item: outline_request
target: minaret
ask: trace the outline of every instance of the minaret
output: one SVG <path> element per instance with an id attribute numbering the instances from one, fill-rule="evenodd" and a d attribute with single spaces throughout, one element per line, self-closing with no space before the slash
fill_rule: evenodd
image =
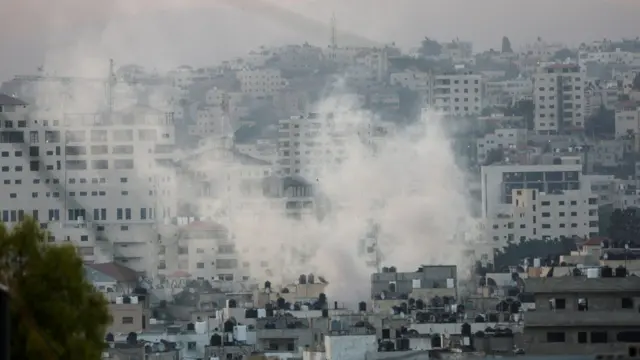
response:
<path id="1" fill-rule="evenodd" d="M 223 92 L 222 95 L 221 110 L 222 108 L 222 117 L 220 123 L 220 137 L 224 150 L 231 150 L 234 145 L 234 136 L 235 136 L 233 127 L 231 124 L 229 114 L 229 95 L 225 92 Z"/>
<path id="2" fill-rule="evenodd" d="M 331 55 L 332 60 L 335 60 L 336 55 L 337 43 L 337 29 L 336 18 L 335 13 L 332 14 L 331 23 L 331 37 L 330 41 Z"/>

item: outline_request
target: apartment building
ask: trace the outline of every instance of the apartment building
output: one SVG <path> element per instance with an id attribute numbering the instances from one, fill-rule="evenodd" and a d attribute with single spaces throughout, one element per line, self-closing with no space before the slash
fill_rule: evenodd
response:
<path id="1" fill-rule="evenodd" d="M 526 129 L 510 128 L 505 128 L 503 129 L 496 129 L 493 133 L 484 135 L 484 137 L 477 139 L 477 162 L 482 165 L 487 159 L 487 155 L 489 152 L 498 150 L 503 152 L 508 157 L 511 152 L 515 153 L 519 150 L 527 146 L 527 134 Z"/>
<path id="2" fill-rule="evenodd" d="M 615 109 L 615 134 L 617 138 L 626 137 L 630 135 L 635 135 L 640 133 L 640 102 L 636 101 L 626 101 L 618 103 Z"/>
<path id="3" fill-rule="evenodd" d="M 567 190 L 581 190 L 582 165 L 578 164 L 534 165 L 522 165 L 500 164 L 501 165 L 482 166 L 481 171 L 482 203 L 482 214 L 485 219 L 503 211 L 506 203 L 507 209 L 513 202 L 513 190 L 524 189 L 535 189 L 540 192 L 551 193 Z"/>
<path id="4" fill-rule="evenodd" d="M 560 190 L 548 193 L 533 189 L 512 189 L 512 201 L 511 206 L 487 219 L 486 228 L 490 238 L 500 246 L 512 241 L 523 241 L 529 239 L 552 239 L 562 237 L 584 237 L 597 235 L 599 230 L 598 211 L 598 197 L 587 188 L 577 190 Z"/>
<path id="5" fill-rule="evenodd" d="M 374 121 L 361 123 L 355 123 L 345 119 L 339 119 L 340 115 L 331 113 L 327 114 L 310 113 L 306 116 L 293 116 L 279 121 L 278 146 L 278 166 L 277 173 L 282 176 L 297 175 L 311 178 L 319 176 L 324 169 L 329 169 L 335 164 L 339 164 L 347 158 L 349 147 L 355 140 L 373 149 L 383 144 L 385 137 L 396 131 L 393 124 Z"/>
<path id="6" fill-rule="evenodd" d="M 274 69 L 244 69 L 236 72 L 237 79 L 240 81 L 242 93 L 248 95 L 258 98 L 262 98 L 275 95 L 287 85 L 287 81 L 283 78 L 281 76 L 280 70 Z"/>
<path id="7" fill-rule="evenodd" d="M 154 233 L 153 226 L 157 218 L 169 217 L 175 210 L 175 177 L 170 169 L 162 166 L 170 159 L 174 141 L 174 124 L 170 115 L 145 108 L 135 108 L 106 117 L 102 114 L 68 114 L 58 119 L 45 117 L 41 114 L 29 114 L 28 105 L 14 98 L 3 96 L 0 100 L 0 137 L 0 155 L 3 159 L 0 174 L 4 191 L 0 194 L 1 220 L 10 226 L 28 215 L 40 222 L 42 227 L 51 231 L 49 242 L 71 242 L 77 245 L 80 253 L 87 262 L 103 262 L 115 260 L 138 271 L 145 271 L 152 267 L 145 259 L 149 246 L 153 246 Z"/>
<path id="8" fill-rule="evenodd" d="M 423 99 L 423 103 L 433 109 L 452 116 L 465 116 L 478 115 L 481 113 L 483 104 L 482 97 L 482 75 L 467 72 L 440 74 L 409 72 L 391 74 L 391 84 L 394 85 L 404 86 L 415 91 L 418 91 Z"/>
<path id="9" fill-rule="evenodd" d="M 637 356 L 640 333 L 637 329 L 637 324 L 640 320 L 638 297 L 640 286 L 640 277 L 627 276 L 625 269 L 613 271 L 609 268 L 585 268 L 582 273 L 571 276 L 558 277 L 530 278 L 524 281 L 528 293 L 533 293 L 536 311 L 527 313 L 524 333 L 528 345 L 527 353 L 533 355 L 588 355 Z"/>
<path id="10" fill-rule="evenodd" d="M 375 305 L 380 309 L 387 309 L 404 301 L 409 298 L 417 299 L 421 299 L 428 302 L 435 297 L 449 297 L 453 298 L 457 297 L 457 267 L 454 265 L 444 265 L 440 266 L 422 266 L 417 271 L 411 272 L 396 272 L 395 267 L 387 268 L 383 268 L 382 272 L 371 274 L 371 297 Z"/>
<path id="11" fill-rule="evenodd" d="M 599 112 L 602 107 L 609 110 L 614 109 L 618 102 L 619 93 L 617 83 L 611 83 L 589 82 L 586 87 L 585 96 L 585 116 L 587 117 L 595 115 Z"/>
<path id="12" fill-rule="evenodd" d="M 534 126 L 536 131 L 541 134 L 557 134 L 584 129 L 585 123 L 585 73 L 582 72 L 577 64 L 552 64 L 541 66 L 533 76 L 533 96 L 535 108 L 534 115 Z"/>
<path id="13" fill-rule="evenodd" d="M 222 285 L 237 281 L 247 281 L 249 274 L 249 263 L 243 263 L 240 257 L 240 251 L 231 239 L 228 229 L 220 224 L 209 221 L 199 221 L 195 220 L 183 225 L 175 226 L 172 235 L 167 230 L 161 241 L 158 269 L 160 274 L 170 277 L 177 273 L 188 274 L 188 278 L 218 282 Z"/>
<path id="14" fill-rule="evenodd" d="M 485 83 L 484 100 L 484 107 L 497 106 L 510 106 L 516 101 L 526 98 L 530 98 L 533 92 L 533 85 L 531 79 L 527 78 L 518 78 L 518 79 L 499 81 L 489 81 Z"/>

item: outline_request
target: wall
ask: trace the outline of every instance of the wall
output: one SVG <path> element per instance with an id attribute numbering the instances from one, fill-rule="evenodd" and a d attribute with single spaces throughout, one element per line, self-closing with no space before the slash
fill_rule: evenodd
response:
<path id="1" fill-rule="evenodd" d="M 107 328 L 107 332 L 116 333 L 122 333 L 137 332 L 143 329 L 143 304 L 109 304 L 109 311 L 113 319 L 113 323 Z M 125 318 L 131 318 L 132 322 L 124 324 L 123 320 Z"/>
<path id="2" fill-rule="evenodd" d="M 326 336 L 325 338 L 326 360 L 361 360 L 367 356 L 365 355 L 377 352 L 377 341 L 375 335 L 349 335 L 345 336 Z"/>

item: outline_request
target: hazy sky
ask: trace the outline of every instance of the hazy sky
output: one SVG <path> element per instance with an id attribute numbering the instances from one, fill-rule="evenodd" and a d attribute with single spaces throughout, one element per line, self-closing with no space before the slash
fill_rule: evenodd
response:
<path id="1" fill-rule="evenodd" d="M 198 66 L 210 64 L 227 57 L 241 54 L 260 45 L 307 41 L 320 45 L 327 45 L 329 38 L 328 22 L 335 11 L 339 30 L 380 42 L 394 41 L 404 47 L 414 46 L 426 35 L 441 40 L 456 38 L 475 41 L 476 50 L 499 46 L 501 37 L 508 34 L 515 47 L 538 36 L 568 42 L 625 36 L 632 37 L 640 35 L 640 23 L 636 20 L 640 11 L 640 2 L 632 0 L 326 0 L 116 0 L 109 1 L 95 0 L 0 0 L 0 79 L 5 79 L 15 73 L 30 72 L 43 62 L 44 55 L 53 52 L 78 51 L 79 46 L 99 57 L 112 57 L 119 63 L 139 62 L 149 66 L 164 67 L 188 63 Z M 268 7 L 258 5 L 265 2 L 277 5 Z M 277 7 L 284 8 L 289 12 L 278 11 Z"/>

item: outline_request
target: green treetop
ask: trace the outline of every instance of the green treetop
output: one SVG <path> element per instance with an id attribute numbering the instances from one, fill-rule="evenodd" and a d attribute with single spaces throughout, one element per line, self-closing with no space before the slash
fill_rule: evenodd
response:
<path id="1" fill-rule="evenodd" d="M 54 359 L 83 360 L 100 359 L 105 346 L 105 330 L 111 320 L 106 299 L 86 280 L 82 260 L 72 245 L 51 245 L 47 243 L 48 234 L 40 229 L 39 224 L 30 218 L 8 230 L 0 223 L 0 281 L 8 286 L 11 296 L 10 304 L 11 332 L 11 359 Z"/>

